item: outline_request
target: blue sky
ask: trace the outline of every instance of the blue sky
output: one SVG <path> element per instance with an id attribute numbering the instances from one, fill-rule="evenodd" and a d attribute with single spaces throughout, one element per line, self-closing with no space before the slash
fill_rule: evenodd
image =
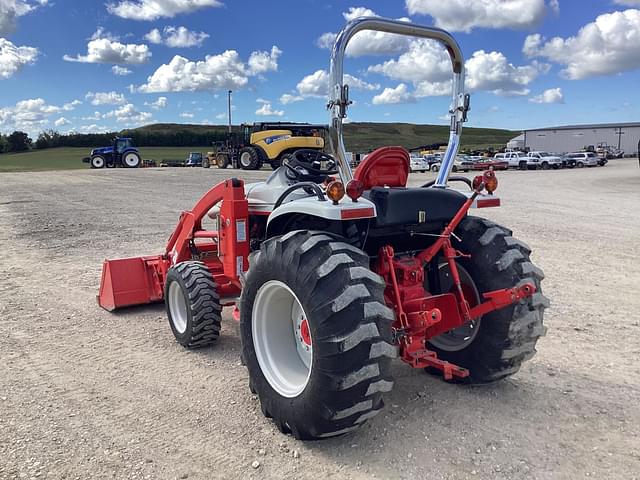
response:
<path id="1" fill-rule="evenodd" d="M 638 121 L 640 73 L 640 0 L 440 0 L 350 1 L 292 0 L 279 2 L 218 0 L 130 0 L 126 1 L 0 0 L 0 132 L 21 128 L 33 135 L 44 128 L 80 132 L 115 130 L 158 122 L 226 124 L 226 91 L 233 89 L 233 123 L 260 121 L 326 122 L 325 90 L 331 40 L 349 19 L 365 13 L 447 28 L 455 35 L 467 60 L 467 84 L 473 96 L 468 125 L 515 129 L 574 123 Z M 437 44 L 361 33 L 348 52 L 346 68 L 354 101 L 349 120 L 443 124 L 449 101 L 449 74 L 446 56 Z"/>

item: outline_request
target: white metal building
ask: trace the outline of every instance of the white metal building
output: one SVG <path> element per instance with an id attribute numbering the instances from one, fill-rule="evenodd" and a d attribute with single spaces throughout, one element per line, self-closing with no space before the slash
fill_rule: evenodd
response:
<path id="1" fill-rule="evenodd" d="M 590 145 L 596 146 L 603 141 L 614 147 L 620 148 L 628 155 L 638 155 L 638 142 L 640 142 L 640 122 L 633 123 L 620 123 L 560 126 L 547 128 L 532 129 L 523 131 L 524 140 L 523 147 L 532 150 L 552 151 L 557 153 L 576 151 Z M 522 141 L 520 136 L 514 138 L 511 142 Z"/>

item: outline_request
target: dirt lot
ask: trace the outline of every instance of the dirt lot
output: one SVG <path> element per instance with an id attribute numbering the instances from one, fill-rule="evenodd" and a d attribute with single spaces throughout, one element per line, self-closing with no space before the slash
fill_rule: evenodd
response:
<path id="1" fill-rule="evenodd" d="M 206 351 L 187 352 L 174 341 L 161 304 L 109 314 L 95 303 L 102 259 L 160 252 L 182 209 L 189 208 L 206 188 L 231 172 L 196 169 L 117 170 L 0 174 L 0 478 L 416 478 L 455 479 L 640 478 L 640 219 L 640 172 L 636 161 L 617 160 L 600 169 L 499 173 L 504 207 L 482 212 L 511 229 L 534 249 L 533 259 L 548 275 L 542 285 L 552 304 L 545 317 L 548 333 L 538 344 L 538 355 L 509 380 L 482 388 L 451 385 L 399 363 L 395 365 L 396 385 L 382 414 L 351 436 L 306 444 L 284 436 L 260 412 L 257 399 L 249 393 L 246 369 L 240 365 L 238 331 L 227 311 L 219 345 Z M 414 175 L 413 183 L 423 183 L 431 174 Z M 266 172 L 243 177 L 263 178 Z"/>

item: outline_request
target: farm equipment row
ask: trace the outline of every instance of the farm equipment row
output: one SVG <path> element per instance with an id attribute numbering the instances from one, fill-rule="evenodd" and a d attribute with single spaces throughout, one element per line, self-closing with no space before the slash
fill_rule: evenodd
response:
<path id="1" fill-rule="evenodd" d="M 396 357 L 413 367 L 440 372 L 445 379 L 478 383 L 494 382 L 517 372 L 523 362 L 534 356 L 536 340 L 544 334 L 543 313 L 548 304 L 540 289 L 543 272 L 530 261 L 530 248 L 512 237 L 510 230 L 482 218 L 469 215 L 470 208 L 499 207 L 497 176 L 491 169 L 473 178 L 450 177 L 470 99 L 464 91 L 464 59 L 456 41 L 444 30 L 377 18 L 360 18 L 349 22 L 338 36 L 332 52 L 330 118 L 328 137 L 332 155 L 306 148 L 293 150 L 267 180 L 249 185 L 234 177 L 215 185 L 188 211 L 183 211 L 164 251 L 157 255 L 104 261 L 98 302 L 108 310 L 164 300 L 169 322 L 176 340 L 187 349 L 214 344 L 220 335 L 222 307 L 230 306 L 240 326 L 242 360 L 249 372 L 249 389 L 259 397 L 263 414 L 272 419 L 280 430 L 301 439 L 316 439 L 348 433 L 377 415 L 383 407 L 383 397 L 394 388 L 390 362 Z M 348 86 L 343 83 L 343 57 L 350 38 L 365 29 L 432 39 L 444 44 L 450 56 L 454 74 L 449 143 L 436 179 L 418 188 L 408 188 L 409 153 L 402 147 L 382 147 L 365 158 L 352 173 L 342 140 L 342 126 L 349 104 Z M 448 182 L 465 183 L 464 190 L 452 189 Z"/>

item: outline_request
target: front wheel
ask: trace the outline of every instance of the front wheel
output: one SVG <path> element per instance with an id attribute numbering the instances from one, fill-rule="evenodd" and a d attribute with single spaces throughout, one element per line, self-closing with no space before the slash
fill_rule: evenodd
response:
<path id="1" fill-rule="evenodd" d="M 91 168 L 96 169 L 104 168 L 106 164 L 104 157 L 97 155 L 99 156 L 92 156 L 90 160 L 90 164 Z"/>
<path id="2" fill-rule="evenodd" d="M 229 160 L 229 156 L 224 154 L 217 154 L 215 162 L 218 169 L 225 169 L 229 166 L 230 162 Z"/>
<path id="3" fill-rule="evenodd" d="M 470 374 L 468 381 L 472 383 L 487 383 L 499 380 L 516 373 L 524 362 L 534 356 L 537 340 L 547 332 L 543 322 L 544 309 L 549 306 L 549 301 L 542 293 L 540 284 L 544 276 L 543 272 L 531 262 L 529 247 L 511 236 L 511 231 L 485 219 L 469 216 L 457 227 L 456 234 L 462 239 L 453 246 L 472 257 L 459 259 L 461 281 L 465 295 L 472 307 L 479 302 L 484 292 L 521 285 L 525 282 L 535 284 L 536 292 L 532 296 L 506 308 L 494 311 L 462 326 L 432 339 L 429 344 L 438 354 L 440 358 L 469 369 Z M 447 293 L 454 287 L 444 263 L 439 270 L 441 291 L 432 293 Z"/>
<path id="4" fill-rule="evenodd" d="M 195 261 L 184 261 L 169 269 L 165 284 L 165 299 L 166 309 L 171 329 L 178 343 L 187 348 L 195 348 L 209 346 L 218 338 L 221 327 L 221 308 L 217 286 L 210 271 L 204 263 Z"/>
<path id="5" fill-rule="evenodd" d="M 431 167 L 431 171 L 434 172 L 438 172 L 439 170 L 439 166 L 437 164 L 433 164 Z"/>
<path id="6" fill-rule="evenodd" d="M 584 168 L 584 163 L 582 162 L 577 162 L 577 165 L 576 163 L 577 168 Z"/>
<path id="7" fill-rule="evenodd" d="M 249 387 L 258 396 L 264 416 L 271 418 L 283 433 L 292 433 L 297 439 L 315 439 L 343 434 L 356 428 L 377 414 L 383 406 L 382 394 L 392 389 L 391 361 L 396 355 L 396 349 L 391 343 L 391 324 L 394 319 L 393 313 L 384 303 L 384 281 L 369 269 L 369 259 L 364 253 L 321 232 L 296 231 L 264 241 L 248 272 L 240 301 L 240 326 L 243 357 L 249 372 Z"/>
<path id="8" fill-rule="evenodd" d="M 543 162 L 542 165 L 542 169 L 544 170 L 548 170 L 550 167 L 549 163 L 545 162 Z"/>

